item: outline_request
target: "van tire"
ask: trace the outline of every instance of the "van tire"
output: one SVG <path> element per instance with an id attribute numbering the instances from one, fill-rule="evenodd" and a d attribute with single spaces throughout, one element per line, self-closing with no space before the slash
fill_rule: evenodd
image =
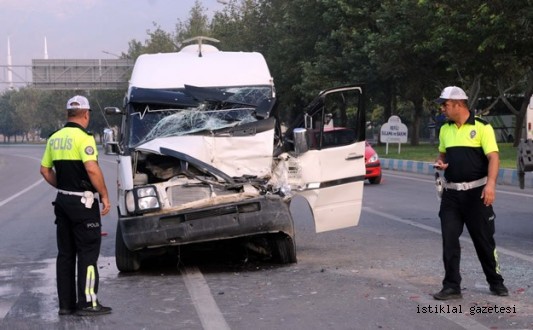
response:
<path id="1" fill-rule="evenodd" d="M 296 255 L 296 249 L 294 241 L 290 236 L 282 234 L 278 234 L 270 239 L 270 243 L 272 251 L 273 260 L 282 264 L 288 264 L 297 262 Z"/>
<path id="2" fill-rule="evenodd" d="M 134 272 L 140 270 L 140 257 L 139 253 L 130 251 L 125 244 L 123 238 L 121 228 L 119 223 L 117 223 L 116 237 L 115 248 L 115 253 L 116 265 L 119 271 L 124 272 Z"/>

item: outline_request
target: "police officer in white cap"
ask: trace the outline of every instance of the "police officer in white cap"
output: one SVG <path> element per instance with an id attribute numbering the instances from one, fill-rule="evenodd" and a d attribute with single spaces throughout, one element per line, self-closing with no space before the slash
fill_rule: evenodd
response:
<path id="1" fill-rule="evenodd" d="M 57 195 L 54 203 L 54 212 L 56 217 L 58 254 L 56 267 L 59 304 L 59 315 L 75 314 L 81 316 L 101 315 L 111 313 L 111 308 L 101 305 L 97 298 L 99 279 L 97 263 L 101 244 L 101 216 L 109 213 L 110 207 L 108 194 L 103 175 L 98 163 L 98 154 L 94 137 L 86 131 L 90 117 L 90 106 L 86 97 L 77 95 L 68 100 L 66 107 L 67 111 L 67 122 L 63 128 L 53 133 L 48 139 L 45 151 L 41 161 L 40 173 L 48 183 L 57 189 Z M 101 212 L 96 194 L 97 192 L 102 206 Z"/>
<path id="2" fill-rule="evenodd" d="M 477 117 L 468 109 L 466 93 L 460 87 L 450 86 L 444 89 L 436 102 L 440 105 L 440 109 L 449 121 L 442 125 L 439 135 L 439 154 L 434 167 L 444 171 L 444 181 L 439 214 L 443 241 L 443 258 L 445 273 L 442 290 L 432 296 L 437 300 L 462 299 L 460 267 L 461 248 L 459 238 L 466 224 L 491 292 L 499 296 L 508 296 L 508 289 L 503 285 L 504 280 L 500 272 L 494 237 L 495 227 L 495 216 L 492 206 L 495 199 L 495 189 L 499 166 L 499 151 L 493 129 L 489 123 Z"/>

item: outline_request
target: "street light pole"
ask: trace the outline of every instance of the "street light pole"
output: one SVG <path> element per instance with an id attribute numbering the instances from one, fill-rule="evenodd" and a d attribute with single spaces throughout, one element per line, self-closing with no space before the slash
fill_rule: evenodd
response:
<path id="1" fill-rule="evenodd" d="M 118 58 L 122 58 L 122 56 L 116 54 L 103 50 L 102 51 L 103 53 L 114 56 Z"/>

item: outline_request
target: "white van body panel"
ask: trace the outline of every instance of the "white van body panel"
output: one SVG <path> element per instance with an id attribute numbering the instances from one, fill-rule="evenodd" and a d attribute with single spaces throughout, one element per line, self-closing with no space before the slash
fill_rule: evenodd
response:
<path id="1" fill-rule="evenodd" d="M 198 56 L 197 46 L 186 46 L 182 51 L 175 53 L 143 54 L 137 58 L 130 81 L 130 86 L 141 88 L 159 89 L 182 88 L 186 85 L 201 87 L 217 87 L 273 85 L 273 80 L 264 57 L 260 53 L 254 52 L 222 52 L 209 45 L 202 45 L 202 57 Z"/>

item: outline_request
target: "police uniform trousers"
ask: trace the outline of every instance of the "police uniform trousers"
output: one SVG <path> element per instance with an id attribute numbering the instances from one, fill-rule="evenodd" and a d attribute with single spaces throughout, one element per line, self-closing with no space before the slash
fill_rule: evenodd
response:
<path id="1" fill-rule="evenodd" d="M 481 197 L 484 186 L 464 191 L 445 189 L 442 196 L 439 214 L 443 241 L 443 259 L 445 271 L 445 276 L 443 282 L 443 289 L 450 288 L 456 290 L 460 290 L 461 279 L 460 268 L 461 248 L 459 238 L 463 231 L 465 224 L 470 235 L 487 281 L 491 285 L 503 284 L 503 279 L 500 273 L 494 237 L 495 229 L 495 216 L 492 206 L 485 206 Z"/>
<path id="2" fill-rule="evenodd" d="M 59 304 L 60 309 L 75 309 L 90 306 L 96 303 L 96 294 L 98 290 L 99 278 L 97 264 L 101 243 L 101 223 L 98 199 L 95 199 L 90 209 L 81 203 L 81 197 L 58 193 L 55 203 L 54 211 L 56 216 L 58 253 L 56 267 Z M 76 284 L 76 260 L 77 262 L 77 287 Z"/>

